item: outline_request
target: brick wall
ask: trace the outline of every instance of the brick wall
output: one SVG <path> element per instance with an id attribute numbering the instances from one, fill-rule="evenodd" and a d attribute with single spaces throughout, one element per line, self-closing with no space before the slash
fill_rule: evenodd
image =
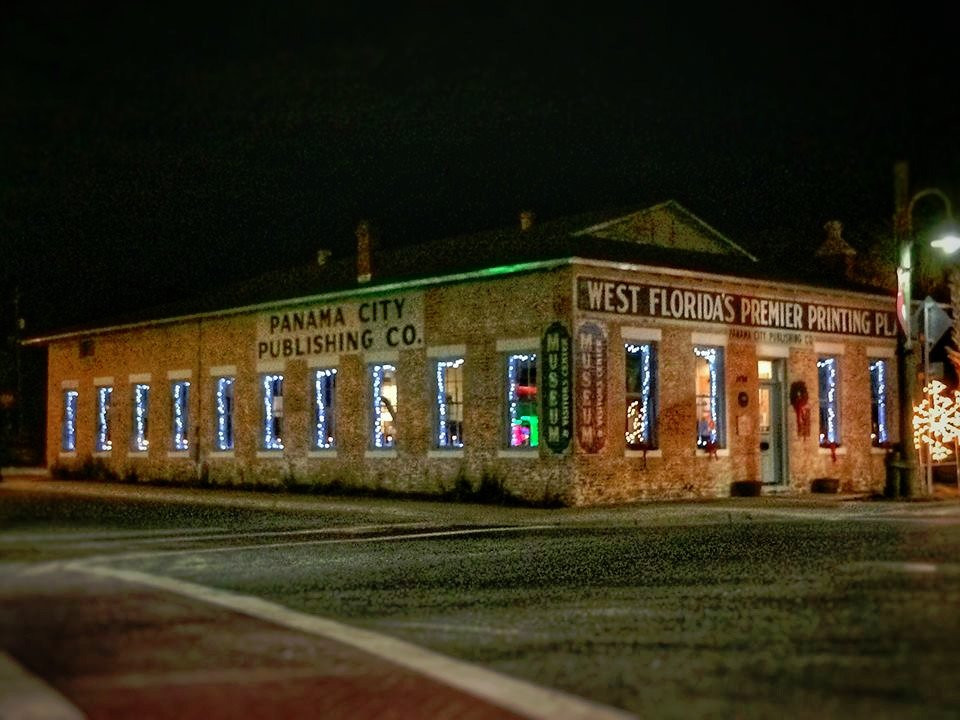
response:
<path id="1" fill-rule="evenodd" d="M 510 490 L 535 501 L 557 496 L 572 504 L 599 504 L 658 498 L 715 497 L 729 494 L 731 481 L 760 479 L 757 359 L 765 344 L 720 324 L 657 320 L 575 310 L 576 273 L 635 282 L 664 282 L 662 275 L 608 268 L 565 268 L 447 285 L 423 290 L 423 344 L 396 352 L 398 413 L 396 452 L 370 453 L 372 411 L 367 354 L 361 353 L 290 358 L 280 364 L 284 378 L 284 451 L 265 454 L 260 448 L 261 404 L 259 376 L 264 366 L 257 358 L 257 315 L 245 314 L 94 335 L 94 354 L 81 358 L 76 338 L 49 344 L 48 463 L 77 467 L 94 455 L 95 378 L 113 377 L 113 451 L 96 457 L 120 477 L 185 479 L 204 472 L 214 484 L 333 482 L 405 491 L 436 492 L 465 477 L 476 484 L 482 477 L 503 479 Z M 607 442 L 597 454 L 586 454 L 574 439 L 567 453 L 506 452 L 506 366 L 497 342 L 539 337 L 553 320 L 563 320 L 574 334 L 578 323 L 589 319 L 604 327 L 607 337 Z M 892 343 L 848 336 L 817 336 L 781 347 L 786 367 L 786 384 L 802 379 L 810 390 L 812 409 L 810 436 L 799 437 L 795 413 L 785 404 L 789 490 L 807 492 L 814 477 L 836 476 L 847 491 L 881 490 L 883 483 L 883 456 L 870 448 L 870 395 L 867 348 Z M 624 337 L 625 327 L 659 329 L 659 449 L 646 455 L 625 452 Z M 726 444 L 716 457 L 695 449 L 695 332 L 723 337 L 726 404 Z M 445 453 L 434 450 L 434 397 L 431 349 L 441 345 L 464 347 L 464 450 Z M 840 345 L 843 448 L 835 460 L 817 445 L 817 341 Z M 325 363 L 337 365 L 336 452 L 312 452 L 311 369 Z M 710 277 L 678 277 L 669 282 L 714 290 L 883 308 L 882 300 L 758 283 L 753 285 Z M 235 365 L 235 449 L 230 453 L 214 452 L 214 378 L 210 368 Z M 190 376 L 191 452 L 172 453 L 171 371 Z M 131 453 L 132 375 L 150 377 L 150 448 L 146 454 Z M 60 452 L 63 382 L 74 383 L 79 391 L 76 452 Z M 736 403 L 739 392 L 747 393 L 746 408 Z M 896 408 L 895 388 L 891 387 L 890 409 Z M 891 411 L 892 434 L 896 436 L 896 413 Z"/>

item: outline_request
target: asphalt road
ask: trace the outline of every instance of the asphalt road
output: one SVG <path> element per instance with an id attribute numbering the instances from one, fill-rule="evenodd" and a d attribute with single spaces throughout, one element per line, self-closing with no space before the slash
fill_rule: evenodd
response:
<path id="1" fill-rule="evenodd" d="M 527 510 L 461 505 L 163 489 L 14 479 L 0 485 L 0 648 L 19 675 L 0 666 L 0 717 L 26 717 L 30 697 L 92 717 L 622 717 L 625 711 L 643 717 L 955 717 L 959 706 L 960 502 L 893 503 L 829 499 L 766 498 L 576 510 Z"/>

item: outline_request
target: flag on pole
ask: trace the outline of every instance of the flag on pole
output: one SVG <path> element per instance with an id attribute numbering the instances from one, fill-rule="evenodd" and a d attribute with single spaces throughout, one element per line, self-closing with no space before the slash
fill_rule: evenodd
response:
<path id="1" fill-rule="evenodd" d="M 902 267 L 898 267 L 897 272 L 897 287 L 896 314 L 897 318 L 906 338 L 910 339 L 910 327 L 909 308 L 906 307 L 906 295 L 909 289 L 910 275 L 910 270 Z"/>

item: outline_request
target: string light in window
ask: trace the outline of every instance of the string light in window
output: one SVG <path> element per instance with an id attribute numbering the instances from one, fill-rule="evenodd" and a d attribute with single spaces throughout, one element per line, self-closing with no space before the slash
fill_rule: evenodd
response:
<path id="1" fill-rule="evenodd" d="M 217 449 L 221 451 L 231 450 L 234 444 L 233 433 L 233 395 L 234 377 L 222 377 L 217 379 L 216 397 L 217 419 Z"/>
<path id="2" fill-rule="evenodd" d="M 509 447 L 538 447 L 538 424 L 539 418 L 536 406 L 536 365 L 537 355 L 532 354 L 515 354 L 508 356 L 508 397 L 510 432 Z M 527 385 L 520 385 L 521 370 L 525 371 Z"/>
<path id="3" fill-rule="evenodd" d="M 710 417 L 706 433 L 698 430 L 697 446 L 705 448 L 708 444 L 714 446 L 718 443 L 719 431 L 717 420 L 720 416 L 719 410 L 720 398 L 718 375 L 719 369 L 719 356 L 717 348 L 711 347 L 695 347 L 694 352 L 696 356 L 705 360 L 707 364 L 709 383 L 709 396 L 708 400 Z"/>
<path id="4" fill-rule="evenodd" d="M 380 449 L 393 448 L 395 441 L 393 432 L 389 432 L 396 420 L 394 415 L 396 411 L 395 406 L 385 394 L 387 387 L 393 388 L 393 382 L 396 370 L 393 365 L 374 365 L 372 369 L 372 402 L 374 433 L 373 437 L 374 447 Z"/>
<path id="5" fill-rule="evenodd" d="M 824 414 L 825 426 L 821 431 L 819 439 L 821 445 L 825 445 L 839 442 L 838 403 L 837 362 L 835 357 L 819 358 L 817 364 L 821 386 L 820 390 L 825 396 Z"/>
<path id="6" fill-rule="evenodd" d="M 283 375 L 267 374 L 262 377 L 263 389 L 264 417 L 263 438 L 263 447 L 267 450 L 282 450 L 284 446 L 282 438 L 282 389 Z"/>
<path id="7" fill-rule="evenodd" d="M 871 380 L 871 387 L 876 415 L 876 432 L 872 434 L 872 442 L 877 445 L 889 442 L 889 436 L 887 424 L 887 397 L 886 360 L 877 360 L 869 365 Z"/>
<path id="8" fill-rule="evenodd" d="M 179 381 L 174 383 L 172 388 L 173 398 L 173 449 L 179 451 L 185 451 L 189 449 L 188 429 L 189 425 L 189 395 L 190 381 Z"/>
<path id="9" fill-rule="evenodd" d="M 75 390 L 69 390 L 64 393 L 64 420 L 62 444 L 62 449 L 68 452 L 76 450 L 76 419 L 78 392 Z"/>
<path id="10" fill-rule="evenodd" d="M 112 450 L 112 441 L 110 433 L 110 407 L 112 392 L 112 387 L 102 386 L 97 389 L 98 398 L 97 425 L 97 441 L 96 446 L 98 451 L 105 452 Z"/>
<path id="11" fill-rule="evenodd" d="M 145 384 L 136 384 L 134 387 L 134 433 L 133 444 L 134 450 L 141 452 L 146 452 L 149 446 L 148 431 L 149 403 L 149 394 L 150 386 Z"/>
<path id="12" fill-rule="evenodd" d="M 651 427 L 652 345 L 648 344 L 639 345 L 627 343 L 625 347 L 627 354 L 633 356 L 640 356 L 639 371 L 641 379 L 640 392 L 640 398 L 630 401 L 627 407 L 627 419 L 625 437 L 627 447 L 636 447 L 650 443 Z"/>
<path id="13" fill-rule="evenodd" d="M 464 446 L 460 432 L 459 425 L 450 421 L 454 411 L 450 406 L 451 401 L 459 405 L 462 401 L 459 395 L 461 389 L 458 385 L 454 387 L 448 387 L 448 371 L 452 369 L 459 369 L 464 363 L 463 357 L 454 360 L 438 361 L 436 365 L 437 409 L 438 432 L 437 447 L 442 448 L 452 447 L 459 448 Z"/>
<path id="14" fill-rule="evenodd" d="M 332 449 L 334 445 L 332 409 L 334 400 L 336 369 L 316 370 L 315 379 L 315 406 L 316 414 L 315 437 L 315 448 L 320 449 Z"/>

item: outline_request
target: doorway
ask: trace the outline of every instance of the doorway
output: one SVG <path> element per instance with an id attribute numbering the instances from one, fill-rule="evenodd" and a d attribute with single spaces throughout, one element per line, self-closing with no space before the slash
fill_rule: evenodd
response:
<path id="1" fill-rule="evenodd" d="M 759 395 L 758 402 L 758 424 L 760 451 L 761 480 L 765 486 L 778 486 L 786 484 L 787 472 L 785 405 L 785 361 L 781 359 L 760 359 L 758 363 Z"/>

